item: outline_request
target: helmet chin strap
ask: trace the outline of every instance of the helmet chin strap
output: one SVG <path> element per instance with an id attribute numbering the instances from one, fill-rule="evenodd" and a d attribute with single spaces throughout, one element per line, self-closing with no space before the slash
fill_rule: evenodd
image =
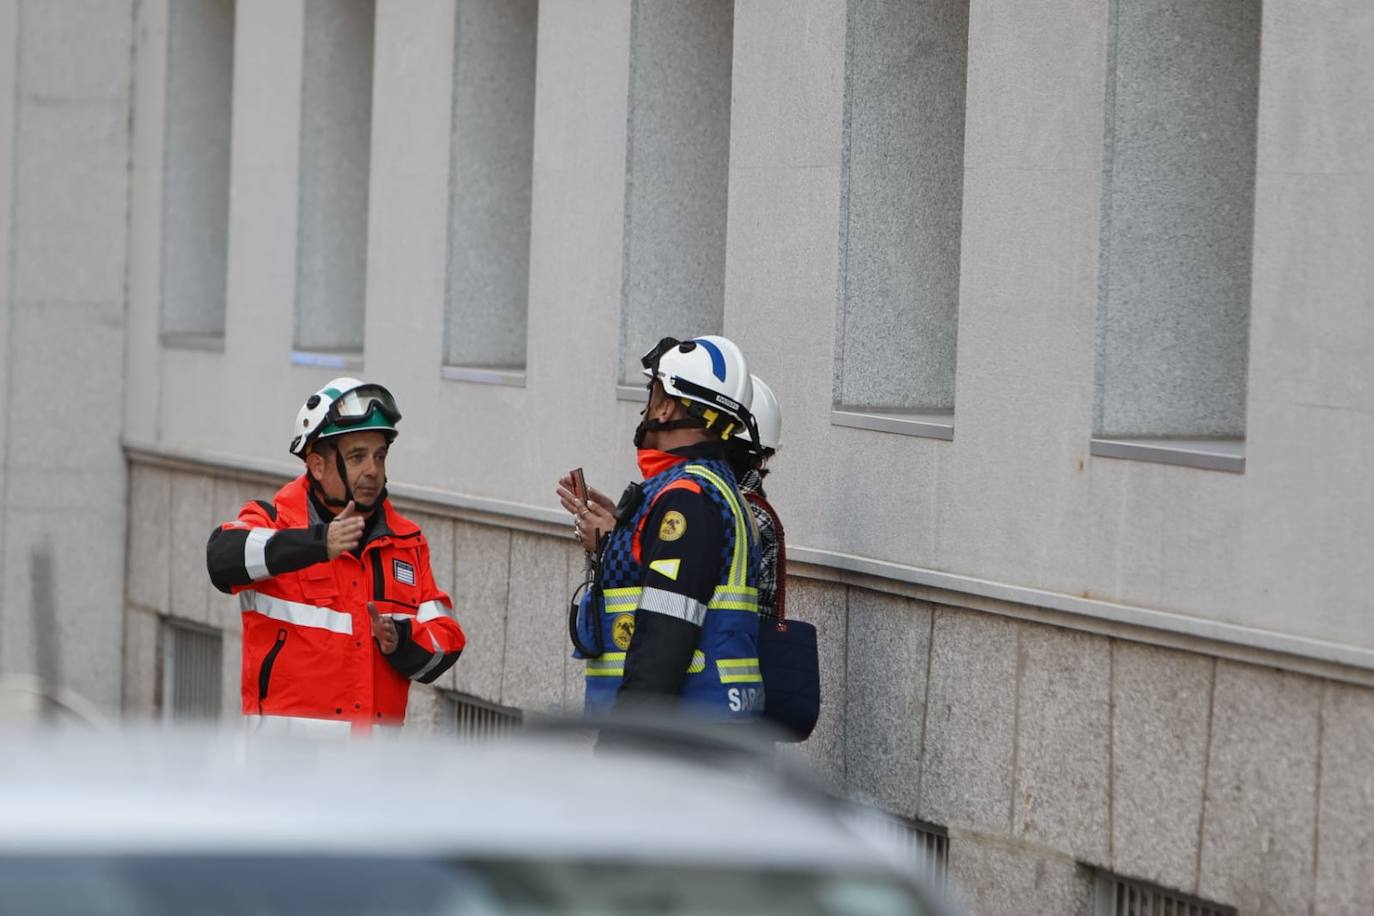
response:
<path id="1" fill-rule="evenodd" d="M 361 513 L 367 513 L 373 511 L 379 503 L 387 497 L 387 491 L 384 481 L 381 491 L 376 499 L 370 504 L 362 504 L 356 503 L 347 475 L 344 460 L 340 451 L 335 448 L 336 466 L 337 472 L 344 489 L 344 498 L 340 500 L 329 496 L 321 484 L 310 474 L 310 485 L 317 498 L 327 506 L 336 509 L 346 508 L 350 502 L 355 503 L 355 509 Z"/>
<path id="2" fill-rule="evenodd" d="M 636 428 L 634 439 L 634 444 L 637 449 L 642 448 L 645 437 L 650 432 L 666 431 L 687 428 L 702 428 L 699 419 L 689 417 L 668 421 L 664 421 L 656 419 L 643 419 Z"/>

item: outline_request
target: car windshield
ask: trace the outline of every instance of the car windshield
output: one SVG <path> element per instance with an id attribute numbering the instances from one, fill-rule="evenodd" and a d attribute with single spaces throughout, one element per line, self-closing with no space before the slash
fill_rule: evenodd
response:
<path id="1" fill-rule="evenodd" d="M 647 864 L 634 862 L 432 861 L 396 858 L 189 856 L 141 857 L 0 857 L 0 911 L 27 916 L 366 916 L 437 916 L 441 914 L 557 914 L 621 916 L 659 914 L 818 916 L 916 916 L 929 913 L 912 889 L 886 875 L 741 867 Z"/>

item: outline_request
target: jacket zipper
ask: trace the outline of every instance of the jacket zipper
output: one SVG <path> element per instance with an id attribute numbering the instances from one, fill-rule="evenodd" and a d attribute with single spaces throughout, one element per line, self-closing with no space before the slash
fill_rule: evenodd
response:
<path id="1" fill-rule="evenodd" d="M 381 555 L 379 550 L 374 550 L 370 555 L 371 562 L 373 573 L 373 592 L 375 601 L 385 601 L 385 580 Z"/>
<path id="2" fill-rule="evenodd" d="M 264 658 L 258 674 L 258 685 L 259 691 L 258 712 L 262 716 L 264 703 L 268 695 L 272 669 L 278 655 L 283 647 L 287 637 L 287 631 L 284 627 L 277 631 L 275 643 Z"/>

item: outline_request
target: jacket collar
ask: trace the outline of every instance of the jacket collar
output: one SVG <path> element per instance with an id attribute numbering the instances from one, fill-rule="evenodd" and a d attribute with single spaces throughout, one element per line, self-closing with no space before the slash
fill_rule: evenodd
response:
<path id="1" fill-rule="evenodd" d="M 640 449 L 637 453 L 637 461 L 644 479 L 647 480 L 664 472 L 678 464 L 695 459 L 721 459 L 725 456 L 723 446 L 715 442 L 704 442 L 667 451 L 662 451 L 651 449 Z"/>
<path id="2" fill-rule="evenodd" d="M 307 474 L 303 475 L 285 486 L 277 495 L 277 502 L 285 507 L 290 507 L 290 515 L 299 519 L 299 524 L 310 526 L 330 523 L 336 514 L 321 504 L 313 497 Z M 389 498 L 383 498 L 381 507 L 368 519 L 363 539 L 363 546 L 383 538 L 395 536 L 409 537 L 419 533 L 419 527 L 396 511 Z"/>

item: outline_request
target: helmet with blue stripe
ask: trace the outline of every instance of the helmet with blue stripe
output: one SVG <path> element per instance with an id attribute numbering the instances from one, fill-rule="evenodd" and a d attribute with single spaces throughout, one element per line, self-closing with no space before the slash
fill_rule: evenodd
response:
<path id="1" fill-rule="evenodd" d="M 681 401 L 690 414 L 724 440 L 741 428 L 749 430 L 752 438 L 757 439 L 749 406 L 753 395 L 751 377 L 743 354 L 733 342 L 721 336 L 706 335 L 686 340 L 665 338 L 642 358 L 645 376 L 662 384 L 665 394 Z"/>

